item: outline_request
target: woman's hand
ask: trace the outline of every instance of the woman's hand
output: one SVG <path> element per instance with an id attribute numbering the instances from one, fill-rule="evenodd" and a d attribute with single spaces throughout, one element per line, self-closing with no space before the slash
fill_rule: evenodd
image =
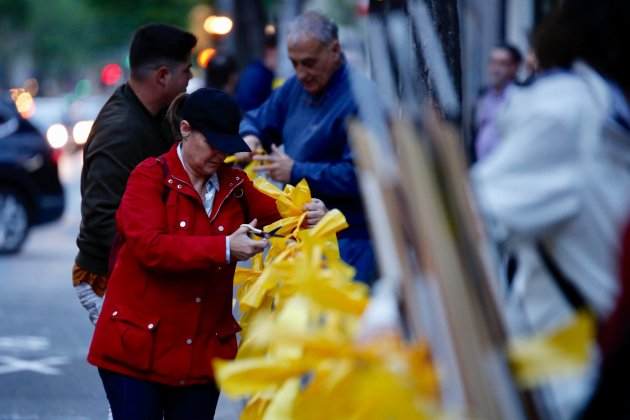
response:
<path id="1" fill-rule="evenodd" d="M 252 239 L 247 235 L 250 231 L 247 227 L 242 226 L 229 236 L 231 260 L 241 261 L 246 260 L 263 251 L 268 244 L 267 239 L 257 240 Z M 257 223 L 257 219 L 253 219 L 249 224 L 255 227 Z"/>
<path id="2" fill-rule="evenodd" d="M 306 216 L 304 224 L 306 228 L 310 228 L 316 225 L 324 216 L 328 211 L 324 203 L 318 199 L 314 198 L 303 207 L 306 212 Z"/>

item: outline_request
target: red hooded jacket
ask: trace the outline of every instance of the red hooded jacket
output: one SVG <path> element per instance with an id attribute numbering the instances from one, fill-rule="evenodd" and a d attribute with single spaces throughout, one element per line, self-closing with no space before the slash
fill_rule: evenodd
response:
<path id="1" fill-rule="evenodd" d="M 110 279 L 101 314 L 96 326 L 88 357 L 89 362 L 99 367 L 139 379 L 171 385 L 187 385 L 213 381 L 211 360 L 216 357 L 228 359 L 235 357 L 237 349 L 236 333 L 241 329 L 232 316 L 232 297 L 235 262 L 226 263 L 226 237 L 246 223 L 244 209 L 263 226 L 280 218 L 274 200 L 255 189 L 244 172 L 223 165 L 218 172 L 220 187 L 215 196 L 212 213 L 208 216 L 180 161 L 175 146 L 160 158 L 167 164 L 168 172 L 164 172 L 163 165 L 155 158 L 146 159 L 132 172 L 116 215 L 118 231 L 123 239 Z"/>

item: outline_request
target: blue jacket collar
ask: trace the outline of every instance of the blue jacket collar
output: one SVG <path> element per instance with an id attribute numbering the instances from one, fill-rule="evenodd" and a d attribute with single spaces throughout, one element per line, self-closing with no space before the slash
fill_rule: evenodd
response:
<path id="1" fill-rule="evenodd" d="M 345 79 L 347 79 L 348 66 L 346 61 L 345 56 L 342 55 L 342 60 L 340 66 L 335 71 L 329 80 L 326 86 L 321 93 L 316 95 L 312 95 L 305 91 L 305 92 L 310 100 L 309 103 L 314 104 L 320 103 L 326 99 L 331 93 L 335 91 L 338 86 L 342 85 Z"/>

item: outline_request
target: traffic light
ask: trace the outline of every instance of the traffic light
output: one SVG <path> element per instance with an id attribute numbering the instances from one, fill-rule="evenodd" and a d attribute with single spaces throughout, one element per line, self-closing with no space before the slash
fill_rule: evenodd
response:
<path id="1" fill-rule="evenodd" d="M 104 66 L 101 72 L 101 82 L 106 86 L 111 86 L 117 84 L 121 79 L 123 75 L 123 71 L 120 65 L 115 63 L 111 63 Z"/>

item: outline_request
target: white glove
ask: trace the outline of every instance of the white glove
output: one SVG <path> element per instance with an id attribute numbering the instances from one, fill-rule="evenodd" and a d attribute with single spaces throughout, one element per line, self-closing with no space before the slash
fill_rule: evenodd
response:
<path id="1" fill-rule="evenodd" d="M 81 283 L 74 287 L 78 297 L 81 304 L 88 312 L 90 321 L 95 325 L 99 315 L 102 306 L 103 298 L 98 296 L 93 290 L 91 286 L 87 283 Z"/>

